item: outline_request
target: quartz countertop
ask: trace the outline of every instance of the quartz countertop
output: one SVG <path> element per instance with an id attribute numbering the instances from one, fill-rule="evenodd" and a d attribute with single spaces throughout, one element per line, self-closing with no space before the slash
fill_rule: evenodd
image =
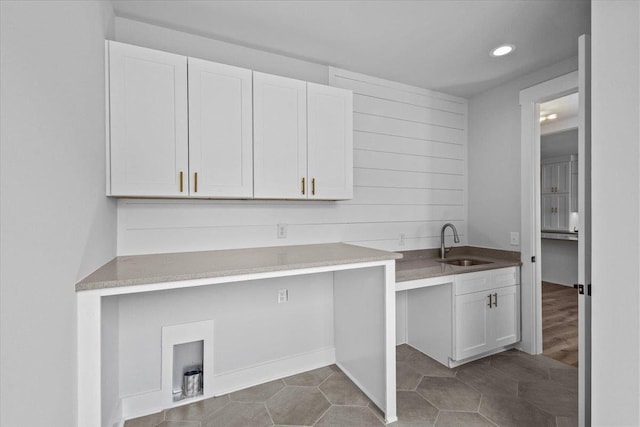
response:
<path id="1" fill-rule="evenodd" d="M 400 282 L 466 273 L 521 265 L 520 252 L 505 251 L 473 247 L 454 247 L 445 257 L 450 260 L 461 259 L 475 259 L 489 263 L 470 266 L 461 266 L 451 265 L 440 262 L 439 249 L 419 250 L 402 252 L 403 258 L 396 262 L 396 282 Z"/>
<path id="2" fill-rule="evenodd" d="M 402 254 L 367 248 L 341 243 L 320 244 L 222 250 L 126 256 L 118 256 L 76 284 L 76 291 L 80 291 L 198 279 L 240 275 L 359 263 L 400 259 Z"/>

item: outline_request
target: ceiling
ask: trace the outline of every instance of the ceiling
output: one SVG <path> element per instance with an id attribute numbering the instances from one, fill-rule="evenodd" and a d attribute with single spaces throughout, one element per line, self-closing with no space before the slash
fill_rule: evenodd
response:
<path id="1" fill-rule="evenodd" d="M 578 36 L 589 31 L 590 0 L 475 0 L 373 1 L 273 1 L 113 0 L 116 15 L 267 51 L 461 96 L 467 98 L 519 76 L 576 55 L 578 50 Z M 515 53 L 501 58 L 490 58 L 489 51 L 503 42 L 516 45 Z"/>
<path id="2" fill-rule="evenodd" d="M 578 92 L 540 104 L 540 116 L 554 113 L 558 115 L 557 121 L 578 116 L 579 98 Z"/>

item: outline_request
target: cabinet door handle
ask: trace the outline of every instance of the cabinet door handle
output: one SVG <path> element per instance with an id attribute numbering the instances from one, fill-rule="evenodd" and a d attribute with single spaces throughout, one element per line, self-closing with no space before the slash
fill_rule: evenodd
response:
<path id="1" fill-rule="evenodd" d="M 183 171 L 180 171 L 179 176 L 179 187 L 181 194 L 183 191 Z"/>
<path id="2" fill-rule="evenodd" d="M 494 307 L 497 307 L 498 305 L 497 300 L 498 302 L 498 294 L 496 293 L 493 294 L 494 299 L 493 301 Z"/>
<path id="3" fill-rule="evenodd" d="M 312 195 L 315 195 L 315 180 L 316 182 L 315 178 L 312 178 Z"/>
<path id="4" fill-rule="evenodd" d="M 194 174 L 194 192 L 197 193 L 198 189 L 198 174 L 196 171 Z"/>
<path id="5" fill-rule="evenodd" d="M 488 296 L 489 301 L 488 306 L 490 308 L 492 308 L 492 296 L 490 293 Z"/>
<path id="6" fill-rule="evenodd" d="M 302 187 L 301 190 L 302 195 L 305 195 L 305 177 L 302 177 L 301 182 Z"/>

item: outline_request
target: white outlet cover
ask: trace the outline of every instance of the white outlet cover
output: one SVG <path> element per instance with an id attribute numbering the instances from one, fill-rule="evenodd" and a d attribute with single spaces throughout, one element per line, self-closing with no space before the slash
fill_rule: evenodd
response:
<path id="1" fill-rule="evenodd" d="M 510 244 L 513 245 L 519 245 L 520 243 L 519 232 L 511 232 L 510 235 Z"/>
<path id="2" fill-rule="evenodd" d="M 287 224 L 277 224 L 277 238 L 279 239 L 283 239 L 287 238 Z"/>

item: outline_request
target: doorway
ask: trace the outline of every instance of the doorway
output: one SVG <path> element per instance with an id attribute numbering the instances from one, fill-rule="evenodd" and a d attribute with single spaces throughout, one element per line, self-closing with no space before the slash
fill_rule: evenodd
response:
<path id="1" fill-rule="evenodd" d="M 520 348 L 524 351 L 533 354 L 543 353 L 542 312 L 542 277 L 541 248 L 542 214 L 541 137 L 540 120 L 541 106 L 546 102 L 579 92 L 578 119 L 578 207 L 579 212 L 578 227 L 579 232 L 578 249 L 578 380 L 578 426 L 589 426 L 591 422 L 591 269 L 591 189 L 590 88 L 590 38 L 584 35 L 579 38 L 578 70 L 520 91 L 521 119 L 521 254 L 523 263 L 521 271 L 522 295 L 522 340 Z"/>
<path id="2" fill-rule="evenodd" d="M 541 241 L 536 243 L 540 246 L 540 255 L 542 290 L 542 352 L 549 357 L 572 366 L 578 366 L 578 298 L 574 284 L 578 284 L 578 241 L 579 237 L 578 168 L 578 128 L 579 92 L 540 103 L 540 174 L 541 178 L 540 195 Z"/>

